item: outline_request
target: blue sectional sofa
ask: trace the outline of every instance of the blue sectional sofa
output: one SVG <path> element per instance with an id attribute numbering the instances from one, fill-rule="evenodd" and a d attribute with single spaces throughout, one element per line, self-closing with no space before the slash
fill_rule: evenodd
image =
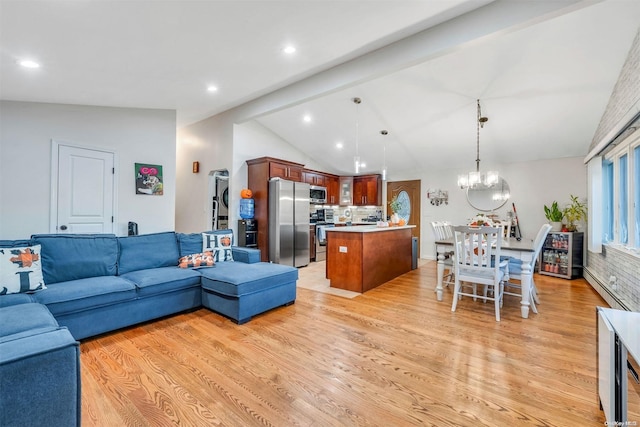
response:
<path id="1" fill-rule="evenodd" d="M 230 246 L 230 229 L 210 232 L 187 234 L 171 232 L 125 237 L 110 235 L 33 235 L 30 240 L 0 241 L 0 255 L 5 262 L 9 259 L 23 270 L 10 277 L 21 275 L 20 290 L 8 293 L 9 286 L 1 282 L 10 276 L 0 274 L 0 426 L 25 425 L 80 425 L 79 340 L 164 316 L 204 306 L 241 324 L 259 314 L 279 306 L 292 304 L 295 300 L 298 271 L 292 267 L 260 262 L 260 250 Z M 40 267 L 43 281 L 34 292 L 28 290 L 32 283 L 21 279 L 34 276 L 35 267 Z M 195 258 L 214 262 L 213 266 L 189 265 Z M 215 242 L 212 252 L 205 252 L 203 246 Z M 35 401 L 38 413 L 35 417 L 32 408 Z M 204 252 L 205 257 L 189 257 Z"/>

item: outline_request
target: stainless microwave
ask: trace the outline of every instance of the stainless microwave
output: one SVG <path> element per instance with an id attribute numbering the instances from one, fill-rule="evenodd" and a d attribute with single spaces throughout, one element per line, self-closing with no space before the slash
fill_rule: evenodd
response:
<path id="1" fill-rule="evenodd" d="M 310 185 L 310 203 L 315 204 L 326 204 L 327 198 L 327 187 L 316 186 Z"/>

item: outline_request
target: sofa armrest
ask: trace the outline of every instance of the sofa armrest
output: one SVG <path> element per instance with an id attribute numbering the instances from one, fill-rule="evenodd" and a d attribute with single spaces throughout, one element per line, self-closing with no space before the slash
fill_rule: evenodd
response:
<path id="1" fill-rule="evenodd" d="M 234 261 L 238 261 L 250 264 L 260 262 L 261 255 L 261 251 L 258 249 L 234 246 L 232 249 L 232 254 Z"/>
<path id="2" fill-rule="evenodd" d="M 26 425 L 80 426 L 81 405 L 79 351 L 79 346 L 65 327 L 32 335 L 0 343 L 0 389 L 2 393 L 0 400 L 0 426 Z"/>

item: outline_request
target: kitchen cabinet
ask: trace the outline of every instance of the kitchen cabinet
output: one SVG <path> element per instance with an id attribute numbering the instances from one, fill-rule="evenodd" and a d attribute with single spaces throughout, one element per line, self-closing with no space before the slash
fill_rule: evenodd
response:
<path id="1" fill-rule="evenodd" d="M 303 181 L 311 185 L 326 187 L 326 178 L 325 174 L 313 171 L 307 170 L 303 170 Z"/>
<path id="2" fill-rule="evenodd" d="M 382 204 L 381 199 L 382 186 L 381 183 L 381 175 L 377 174 L 378 175 L 372 175 L 358 176 L 353 178 L 353 204 L 357 206 L 370 205 L 378 206 Z"/>
<path id="3" fill-rule="evenodd" d="M 292 181 L 302 182 L 304 165 L 279 159 L 268 157 L 247 160 L 248 170 L 248 187 L 253 193 L 254 205 L 254 217 L 257 221 L 257 246 L 261 251 L 261 261 L 269 262 L 269 243 L 268 228 L 269 224 L 268 211 L 268 194 L 269 178 L 278 177 Z"/>
<path id="4" fill-rule="evenodd" d="M 541 250 L 541 259 L 539 271 L 540 274 L 563 278 L 572 279 L 582 276 L 584 233 L 578 232 L 549 232 Z"/>
<path id="5" fill-rule="evenodd" d="M 348 206 L 353 205 L 353 177 L 339 177 L 339 205 L 344 206 Z"/>
<path id="6" fill-rule="evenodd" d="M 281 161 L 275 161 L 273 160 L 269 162 L 269 173 L 270 177 L 278 177 L 292 181 L 301 182 L 303 181 L 303 169 L 302 165 L 289 162 Z"/>
<path id="7" fill-rule="evenodd" d="M 363 293 L 380 285 L 411 270 L 412 264 L 412 226 L 378 228 L 370 225 L 366 227 L 355 227 L 327 228 L 326 276 L 330 281 L 330 287 Z"/>
<path id="8" fill-rule="evenodd" d="M 327 190 L 327 203 L 333 205 L 339 204 L 339 199 L 340 195 L 339 192 L 340 186 L 339 181 L 339 177 L 330 175 L 327 175 L 325 182 Z"/>

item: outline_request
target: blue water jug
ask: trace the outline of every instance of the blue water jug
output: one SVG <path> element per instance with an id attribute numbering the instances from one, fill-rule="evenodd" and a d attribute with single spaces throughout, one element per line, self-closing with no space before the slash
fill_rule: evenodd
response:
<path id="1" fill-rule="evenodd" d="M 243 219 L 250 219 L 254 218 L 254 199 L 241 199 L 240 202 L 240 217 Z"/>

